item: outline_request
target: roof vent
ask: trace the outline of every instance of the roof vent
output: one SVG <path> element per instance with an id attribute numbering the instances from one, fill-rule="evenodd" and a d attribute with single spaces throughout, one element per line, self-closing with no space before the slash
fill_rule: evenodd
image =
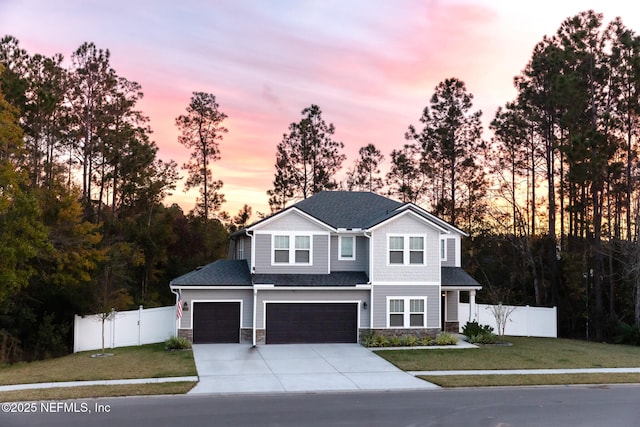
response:
<path id="1" fill-rule="evenodd" d="M 202 269 L 204 267 L 202 266 L 197 266 L 195 269 L 195 271 L 198 271 Z"/>

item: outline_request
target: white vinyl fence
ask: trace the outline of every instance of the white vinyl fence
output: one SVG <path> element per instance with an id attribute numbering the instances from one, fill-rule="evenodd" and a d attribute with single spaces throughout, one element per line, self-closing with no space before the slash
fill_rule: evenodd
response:
<path id="1" fill-rule="evenodd" d="M 545 337 L 550 337 L 557 338 L 557 307 L 548 308 L 525 306 L 517 306 L 510 315 L 506 323 L 505 331 L 505 335 L 510 336 Z M 484 325 L 488 325 L 494 328 L 494 333 L 498 332 L 495 319 L 490 305 L 476 304 L 475 316 L 479 324 Z M 469 313 L 469 303 L 459 303 L 459 313 L 461 313 L 460 332 L 465 324 L 464 313 Z"/>
<path id="2" fill-rule="evenodd" d="M 138 310 L 119 312 L 112 313 L 111 319 L 105 321 L 104 338 L 105 348 L 112 348 L 148 344 L 162 342 L 176 334 L 176 310 L 175 306 L 145 309 L 141 305 Z M 74 352 L 102 349 L 102 324 L 99 315 L 76 316 L 74 318 Z"/>

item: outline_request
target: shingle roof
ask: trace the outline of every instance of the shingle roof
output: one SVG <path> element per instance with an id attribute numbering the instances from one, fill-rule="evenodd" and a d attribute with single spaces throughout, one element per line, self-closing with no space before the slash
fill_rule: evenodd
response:
<path id="1" fill-rule="evenodd" d="M 446 287 L 446 286 L 457 287 L 468 287 L 473 288 L 482 287 L 479 283 L 461 268 L 459 267 L 441 267 L 441 286 Z"/>
<path id="2" fill-rule="evenodd" d="M 295 207 L 321 221 L 335 228 L 366 228 L 402 205 L 400 202 L 369 192 L 329 191 L 323 191 L 293 205 Z"/>
<path id="3" fill-rule="evenodd" d="M 246 260 L 219 260 L 185 274 L 176 278 L 171 281 L 171 286 L 252 286 L 251 275 Z"/>
<path id="4" fill-rule="evenodd" d="M 255 274 L 252 281 L 256 284 L 272 284 L 276 286 L 289 286 L 338 287 L 350 287 L 360 284 L 368 284 L 368 279 L 367 274 L 363 272 L 335 272 L 328 274 Z"/>

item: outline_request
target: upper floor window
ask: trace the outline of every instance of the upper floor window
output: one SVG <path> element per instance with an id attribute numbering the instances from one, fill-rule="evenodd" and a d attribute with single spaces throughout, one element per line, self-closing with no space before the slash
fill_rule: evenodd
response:
<path id="1" fill-rule="evenodd" d="M 445 239 L 441 239 L 440 242 L 440 257 L 441 261 L 446 261 L 447 259 L 447 244 Z"/>
<path id="2" fill-rule="evenodd" d="M 424 236 L 389 236 L 389 251 L 388 260 L 389 264 L 406 265 L 424 265 L 425 261 L 425 240 Z"/>
<path id="3" fill-rule="evenodd" d="M 311 236 L 307 235 L 273 235 L 273 262 L 277 264 L 311 264 Z"/>
<path id="4" fill-rule="evenodd" d="M 355 251 L 355 236 L 339 236 L 339 260 L 355 260 L 356 256 Z"/>
<path id="5" fill-rule="evenodd" d="M 295 263 L 303 263 L 308 264 L 311 260 L 310 256 L 311 246 L 311 236 L 295 236 Z"/>

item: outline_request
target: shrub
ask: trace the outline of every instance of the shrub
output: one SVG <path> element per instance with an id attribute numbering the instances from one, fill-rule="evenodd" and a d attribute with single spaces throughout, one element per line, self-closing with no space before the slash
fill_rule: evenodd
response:
<path id="1" fill-rule="evenodd" d="M 419 340 L 416 336 L 412 335 L 409 335 L 404 337 L 404 345 L 411 347 L 414 346 L 418 345 L 419 341 Z"/>
<path id="2" fill-rule="evenodd" d="M 620 322 L 617 326 L 616 331 L 616 335 L 614 339 L 614 343 L 618 344 L 635 345 L 640 345 L 640 330 L 634 325 L 630 325 L 624 322 Z"/>
<path id="3" fill-rule="evenodd" d="M 375 342 L 376 337 L 375 333 L 369 332 L 362 335 L 361 344 L 366 347 L 373 347 Z"/>
<path id="4" fill-rule="evenodd" d="M 469 338 L 469 342 L 473 344 L 495 344 L 497 341 L 497 336 L 494 334 L 490 332 L 483 332 Z"/>
<path id="5" fill-rule="evenodd" d="M 435 340 L 435 345 L 456 345 L 458 340 L 456 337 L 450 334 L 446 333 L 439 333 Z"/>
<path id="6" fill-rule="evenodd" d="M 374 347 L 388 347 L 389 345 L 389 341 L 387 337 L 383 335 L 377 335 L 374 341 Z"/>
<path id="7" fill-rule="evenodd" d="M 427 336 L 421 339 L 421 345 L 423 346 L 427 346 L 431 345 L 432 338 Z"/>
<path id="8" fill-rule="evenodd" d="M 463 326 L 462 331 L 463 335 L 469 338 L 483 334 L 487 333 L 489 334 L 493 334 L 494 328 L 488 325 L 481 325 L 475 320 L 472 322 L 468 322 Z"/>
<path id="9" fill-rule="evenodd" d="M 166 350 L 175 350 L 190 349 L 192 346 L 190 341 L 183 337 L 179 337 L 173 336 L 166 341 Z"/>
<path id="10" fill-rule="evenodd" d="M 400 337 L 396 336 L 393 336 L 389 341 L 391 347 L 399 347 L 403 345 L 403 342 Z"/>

